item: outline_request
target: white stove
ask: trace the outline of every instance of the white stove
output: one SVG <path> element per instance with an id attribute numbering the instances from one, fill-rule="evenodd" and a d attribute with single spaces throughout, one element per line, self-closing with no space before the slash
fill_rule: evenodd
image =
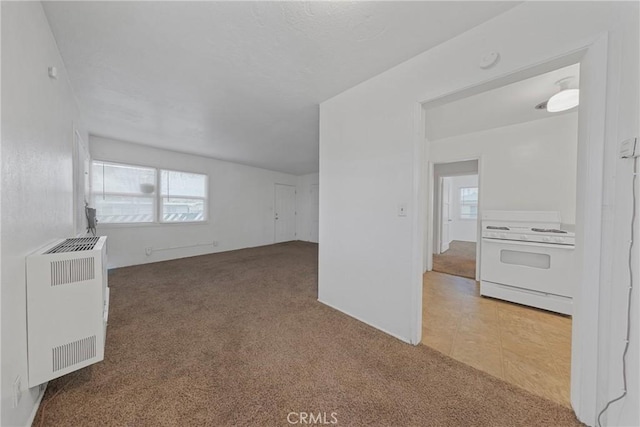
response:
<path id="1" fill-rule="evenodd" d="M 559 212 L 517 211 L 485 211 L 482 216 L 481 277 L 481 295 L 489 296 L 565 314 L 571 314 L 574 282 L 574 258 L 575 234 L 572 226 L 562 225 Z"/>

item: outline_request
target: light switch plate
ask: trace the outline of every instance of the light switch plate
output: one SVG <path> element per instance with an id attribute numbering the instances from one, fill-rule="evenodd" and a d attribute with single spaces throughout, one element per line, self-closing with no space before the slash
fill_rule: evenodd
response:
<path id="1" fill-rule="evenodd" d="M 620 154 L 621 158 L 631 158 L 640 156 L 640 149 L 637 143 L 637 138 L 632 138 L 622 141 L 620 148 Z"/>

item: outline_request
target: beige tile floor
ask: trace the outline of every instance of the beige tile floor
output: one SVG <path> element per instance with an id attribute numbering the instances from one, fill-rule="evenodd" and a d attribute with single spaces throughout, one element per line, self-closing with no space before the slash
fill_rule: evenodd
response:
<path id="1" fill-rule="evenodd" d="M 423 287 L 423 343 L 451 357 L 534 393 L 569 407 L 571 339 L 571 317 L 480 296 L 478 283 L 470 279 L 434 272 L 424 274 Z"/>

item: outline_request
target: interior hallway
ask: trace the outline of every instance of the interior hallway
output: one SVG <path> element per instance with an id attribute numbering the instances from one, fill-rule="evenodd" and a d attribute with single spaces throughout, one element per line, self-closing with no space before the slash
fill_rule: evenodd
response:
<path id="1" fill-rule="evenodd" d="M 423 343 L 453 358 L 562 405 L 570 407 L 571 318 L 565 316 L 478 295 L 480 286 L 476 281 L 435 272 L 428 272 L 424 275 L 423 288 Z"/>
<path id="2" fill-rule="evenodd" d="M 441 254 L 433 254 L 433 270 L 438 272 L 475 279 L 476 267 L 476 242 L 457 241 L 455 240 L 450 242 L 448 250 Z"/>

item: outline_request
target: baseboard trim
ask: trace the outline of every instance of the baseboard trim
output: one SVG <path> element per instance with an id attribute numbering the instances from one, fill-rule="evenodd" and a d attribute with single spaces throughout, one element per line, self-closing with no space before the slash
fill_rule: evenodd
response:
<path id="1" fill-rule="evenodd" d="M 318 298 L 317 301 L 331 308 L 349 316 L 365 324 L 378 330 L 399 340 L 403 342 L 414 346 L 420 343 L 413 343 L 405 338 L 400 336 L 385 329 L 370 323 L 364 320 L 358 316 L 352 314 L 347 311 L 337 307 L 329 303 Z"/>
<path id="2" fill-rule="evenodd" d="M 33 409 L 27 421 L 27 422 L 26 426 L 31 427 L 34 421 L 38 411 L 44 395 L 45 394 L 48 383 L 48 382 L 43 385 L 38 387 L 42 387 L 41 388 Z"/>

